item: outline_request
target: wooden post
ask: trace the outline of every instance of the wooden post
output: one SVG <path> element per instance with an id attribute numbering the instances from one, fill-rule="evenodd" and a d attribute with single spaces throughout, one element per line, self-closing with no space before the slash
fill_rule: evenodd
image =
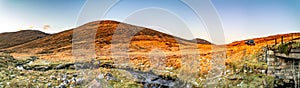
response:
<path id="1" fill-rule="evenodd" d="M 281 36 L 281 44 L 283 44 L 284 40 L 283 42 L 283 38 L 285 37 Z"/>
<path id="2" fill-rule="evenodd" d="M 275 38 L 275 45 L 277 45 L 277 38 Z"/>
<path id="3" fill-rule="evenodd" d="M 293 41 L 293 33 L 290 35 L 292 35 L 291 38 L 292 43 Z"/>

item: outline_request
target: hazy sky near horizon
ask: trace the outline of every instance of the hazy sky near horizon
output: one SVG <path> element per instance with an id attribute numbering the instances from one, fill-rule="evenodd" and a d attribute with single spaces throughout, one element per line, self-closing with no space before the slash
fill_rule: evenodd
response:
<path id="1" fill-rule="evenodd" d="M 239 40 L 281 33 L 300 32 L 300 0 L 211 0 L 220 18 L 222 24 L 225 37 L 227 43 Z M 9 32 L 27 29 L 31 29 L 40 30 L 49 33 L 55 33 L 75 27 L 82 24 L 76 24 L 77 18 L 86 1 L 87 0 L 0 0 L 0 32 Z M 111 8 L 102 19 L 107 19 L 111 20 L 124 21 L 129 16 L 136 12 L 146 8 L 161 8 L 168 11 L 182 19 L 191 32 L 194 37 L 202 38 L 207 40 L 211 40 L 209 36 L 214 36 L 207 33 L 207 31 L 201 20 L 187 5 L 178 0 L 122 0 Z M 178 33 L 173 33 L 177 36 L 185 38 L 186 35 Z M 136 23 L 131 23 L 133 24 L 147 27 L 147 25 Z M 158 28 L 159 31 L 167 32 L 166 30 L 160 29 Z M 102 6 L 95 6 L 95 10 L 100 7 Z M 156 18 L 159 20 L 164 20 L 164 18 Z M 95 18 L 92 20 L 100 20 L 99 18 Z M 181 29 L 173 29 L 176 31 Z"/>

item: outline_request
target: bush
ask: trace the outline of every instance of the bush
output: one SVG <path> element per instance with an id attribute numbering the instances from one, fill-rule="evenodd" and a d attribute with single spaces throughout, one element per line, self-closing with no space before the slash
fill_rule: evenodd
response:
<path id="1" fill-rule="evenodd" d="M 285 43 L 286 44 L 282 44 L 278 46 L 278 51 L 279 53 L 283 53 L 287 55 L 289 55 L 291 49 L 289 48 L 289 44 Z"/>

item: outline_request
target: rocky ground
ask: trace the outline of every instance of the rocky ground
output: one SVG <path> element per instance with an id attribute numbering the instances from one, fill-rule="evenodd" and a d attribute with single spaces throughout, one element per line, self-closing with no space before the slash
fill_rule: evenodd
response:
<path id="1" fill-rule="evenodd" d="M 180 87 L 209 87 L 209 85 L 206 85 L 206 74 L 200 74 L 196 76 L 191 76 L 195 78 L 188 79 L 184 78 L 190 76 L 182 76 L 182 70 L 170 67 L 163 67 L 166 69 L 153 69 L 143 70 L 130 67 L 118 66 L 113 64 L 112 60 L 99 59 L 101 60 L 96 59 L 92 61 L 88 62 L 82 62 L 78 63 L 70 62 L 53 62 L 41 59 L 35 56 L 29 57 L 23 60 L 15 59 L 11 56 L 7 54 L 2 54 L 0 57 L 0 88 L 17 88 L 21 87 L 30 88 L 46 87 L 51 88 L 75 88 L 90 87 L 94 87 L 127 88 L 157 88 Z M 268 76 L 263 72 L 266 67 L 266 63 L 258 61 L 260 57 L 262 59 L 261 54 L 250 56 L 246 56 L 242 59 L 233 63 L 226 63 L 226 70 L 222 72 L 220 77 L 214 80 L 218 80 L 217 87 L 231 87 L 257 87 L 261 88 L 266 87 L 273 87 L 273 77 Z M 191 72 L 196 69 L 189 69 Z M 143 64 L 139 66 L 144 66 Z"/>
<path id="2" fill-rule="evenodd" d="M 174 78 L 160 75 L 156 75 L 156 73 L 151 71 L 152 72 L 144 72 L 133 69 L 127 68 L 117 68 L 113 66 L 108 63 L 103 63 L 93 64 L 92 67 L 87 65 L 87 63 L 71 63 L 59 62 L 61 63 L 55 62 L 49 62 L 41 60 L 38 57 L 32 56 L 27 59 L 23 60 L 15 60 L 12 56 L 8 55 L 0 55 L 0 88 L 17 88 L 21 87 L 30 88 L 34 87 L 35 88 L 41 87 L 56 88 L 71 88 L 94 87 L 104 87 L 102 86 L 109 87 L 118 88 L 122 87 L 129 88 L 136 88 L 143 87 L 150 88 L 157 87 L 161 88 L 179 86 L 185 82 L 180 81 Z M 104 60 L 100 62 L 105 62 Z"/>

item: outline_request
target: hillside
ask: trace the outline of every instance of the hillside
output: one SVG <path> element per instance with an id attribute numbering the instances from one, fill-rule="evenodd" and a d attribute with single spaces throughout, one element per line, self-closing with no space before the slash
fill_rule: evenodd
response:
<path id="1" fill-rule="evenodd" d="M 194 38 L 196 39 L 191 40 L 197 42 L 199 44 L 212 44 L 212 43 L 206 40 L 198 38 Z"/>
<path id="2" fill-rule="evenodd" d="M 22 30 L 17 32 L 13 32 L 1 33 L 0 36 L 0 49 L 6 48 L 22 44 L 38 39 L 49 35 L 49 34 L 36 30 Z"/>
<path id="3" fill-rule="evenodd" d="M 40 80 L 47 80 L 51 74 L 61 73 L 60 69 L 66 69 L 61 71 L 67 71 L 72 74 L 78 69 L 90 66 L 96 66 L 90 72 L 112 73 L 113 76 L 126 77 L 131 74 L 134 76 L 139 75 L 133 71 L 150 72 L 164 78 L 164 77 L 177 78 L 192 83 L 196 83 L 197 87 L 201 87 L 206 80 L 205 78 L 209 73 L 210 70 L 215 73 L 222 73 L 223 71 L 212 69 L 215 64 L 219 64 L 216 58 L 220 58 L 220 65 L 224 64 L 223 60 L 225 60 L 226 71 L 222 78 L 221 82 L 231 85 L 232 84 L 237 85 L 243 81 L 247 82 L 251 85 L 264 85 L 264 82 L 272 83 L 272 79 L 265 80 L 270 77 L 258 71 L 265 68 L 266 68 L 266 63 L 257 60 L 262 58 L 262 48 L 275 45 L 275 38 L 278 44 L 281 42 L 282 35 L 284 38 L 283 42 L 288 42 L 292 40 L 296 40 L 300 38 L 300 33 L 281 34 L 258 38 L 250 39 L 255 41 L 255 46 L 246 45 L 244 40 L 231 43 L 226 45 L 226 59 L 222 47 L 225 45 L 215 45 L 205 40 L 197 38 L 192 40 L 188 40 L 150 29 L 149 28 L 141 27 L 114 21 L 106 20 L 104 21 L 94 21 L 75 28 L 58 33 L 50 35 L 11 47 L 6 48 L 4 49 L 12 53 L 2 53 L 10 55 L 0 57 L 4 61 L 0 62 L 0 67 L 12 67 L 8 64 L 22 63 L 26 70 L 31 69 L 35 70 L 39 74 L 35 76 Z M 4 74 L 10 74 L 20 76 L 19 72 L 19 68 L 15 68 L 13 73 L 1 73 Z M 94 48 L 95 54 L 89 57 L 81 57 L 94 52 L 87 51 Z M 77 62 L 78 58 L 73 53 L 81 55 L 79 57 L 86 61 Z M 247 73 L 243 68 L 245 65 L 249 65 L 248 68 L 252 70 Z M 55 81 L 51 79 L 50 81 L 57 86 L 62 81 Z M 131 82 L 132 84 L 132 79 L 130 78 L 124 83 Z M 30 70 L 25 74 L 31 74 L 34 73 Z M 14 80 L 7 80 L 10 82 L 19 82 Z M 127 75 L 124 71 L 129 71 Z M 78 48 L 79 52 L 73 52 L 77 50 Z M 113 73 L 120 71 L 122 73 Z M 135 82 L 140 83 L 139 81 L 134 80 Z M 122 57 L 127 55 L 130 57 Z M 216 60 L 214 64 L 212 60 Z M 8 71 L 12 69 L 4 69 Z M 95 44 L 95 47 L 90 46 Z M 38 57 L 38 59 L 32 59 Z M 241 79 L 238 77 L 244 77 Z M 195 50 L 200 52 L 195 52 Z M 32 80 L 37 80 L 33 78 Z"/>
<path id="4" fill-rule="evenodd" d="M 97 56 L 102 55 L 107 55 L 105 56 L 111 55 L 111 49 L 124 49 L 120 51 L 112 51 L 115 52 L 124 52 L 124 51 L 132 53 L 145 53 L 150 52 L 154 49 L 159 49 L 166 52 L 175 52 L 179 51 L 179 45 L 189 46 L 195 45 L 196 47 L 193 47 L 193 50 L 197 48 L 196 44 L 195 40 L 187 40 L 174 36 L 153 30 L 148 28 L 136 26 L 124 23 L 108 20 L 103 21 L 97 21 L 88 23 L 76 28 L 68 30 L 55 34 L 33 41 L 9 48 L 6 49 L 16 53 L 38 54 L 46 56 L 45 54 L 51 55 L 51 58 L 58 56 L 62 58 L 66 58 L 73 55 L 71 54 L 72 48 L 79 48 L 78 47 L 86 49 L 93 48 L 88 45 L 95 44 L 95 49 Z M 73 35 L 74 31 L 76 31 L 76 36 L 74 40 L 73 45 L 77 44 L 76 47 L 72 47 L 72 41 L 74 36 Z M 207 44 L 211 44 L 206 41 L 201 39 L 201 40 L 198 44 L 202 43 Z M 96 32 L 95 37 L 90 35 L 95 32 Z M 191 47 L 186 47 L 189 48 Z"/>
<path id="5" fill-rule="evenodd" d="M 300 33 L 290 33 L 286 34 L 281 34 L 273 35 L 264 37 L 249 39 L 246 40 L 254 40 L 256 44 L 257 45 L 253 46 L 246 45 L 244 40 L 240 41 L 237 41 L 226 45 L 226 48 L 227 62 L 233 62 L 242 58 L 248 55 L 253 55 L 258 54 L 258 52 L 262 51 L 262 48 L 267 46 L 270 47 L 276 44 L 281 44 L 282 39 L 280 38 L 283 37 L 283 42 L 289 42 L 293 40 L 299 40 L 300 38 Z M 275 43 L 275 38 L 276 40 L 277 43 Z"/>

